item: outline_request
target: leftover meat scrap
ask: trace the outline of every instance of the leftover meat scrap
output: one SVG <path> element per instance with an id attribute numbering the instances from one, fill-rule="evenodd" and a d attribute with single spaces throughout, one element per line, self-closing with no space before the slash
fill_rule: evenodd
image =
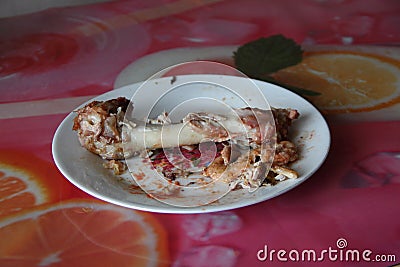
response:
<path id="1" fill-rule="evenodd" d="M 273 185 L 276 181 L 272 178 L 278 175 L 290 178 L 295 178 L 299 175 L 288 166 L 298 159 L 298 151 L 296 146 L 289 138 L 289 132 L 291 124 L 300 116 L 296 109 L 273 108 L 269 111 L 252 108 L 246 108 L 234 109 L 236 116 L 227 116 L 203 112 L 187 114 L 180 124 L 174 124 L 169 120 L 167 112 L 162 114 L 156 119 L 140 123 L 123 120 L 130 101 L 125 98 L 121 97 L 106 101 L 94 101 L 76 111 L 77 115 L 74 120 L 73 130 L 77 131 L 79 142 L 84 148 L 108 161 L 103 165 L 118 174 L 122 173 L 126 168 L 122 162 L 126 157 L 130 157 L 146 150 L 155 154 L 150 158 L 154 167 L 162 171 L 164 175 L 173 180 L 175 176 L 187 175 L 176 164 L 172 163 L 159 151 L 165 143 L 171 148 L 180 147 L 180 153 L 187 148 L 191 148 L 192 154 L 190 160 L 194 165 L 200 157 L 197 153 L 199 144 L 203 139 L 216 144 L 220 149 L 209 162 L 197 165 L 202 167 L 202 174 L 215 179 L 223 179 L 233 187 L 252 188 L 258 187 L 265 178 Z M 170 140 L 163 143 L 159 136 L 162 129 L 171 136 Z M 145 130 L 154 133 L 145 140 L 139 139 Z M 176 141 L 176 133 L 183 133 L 183 140 Z M 124 142 L 131 145 L 129 150 L 123 148 Z M 267 146 L 272 139 L 274 147 Z M 266 169 L 271 166 L 269 173 Z"/>

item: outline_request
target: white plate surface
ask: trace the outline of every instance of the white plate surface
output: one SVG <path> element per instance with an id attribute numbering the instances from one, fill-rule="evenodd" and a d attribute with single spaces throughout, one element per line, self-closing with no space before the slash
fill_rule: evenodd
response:
<path id="1" fill-rule="evenodd" d="M 269 102 L 271 106 L 276 107 L 297 109 L 300 114 L 300 118 L 294 122 L 291 128 L 291 138 L 300 148 L 300 159 L 291 166 L 300 174 L 299 178 L 283 181 L 274 186 L 262 186 L 257 191 L 250 193 L 245 189 L 232 191 L 220 199 L 210 204 L 197 207 L 177 207 L 163 203 L 150 197 L 144 192 L 126 182 L 132 179 L 128 173 L 120 178 L 102 166 L 103 160 L 99 157 L 89 152 L 80 146 L 76 133 L 72 129 L 75 113 L 71 112 L 63 121 L 58 128 L 54 136 L 52 149 L 55 163 L 64 176 L 73 184 L 82 190 L 95 197 L 105 201 L 133 209 L 165 213 L 199 213 L 221 211 L 247 206 L 273 198 L 299 185 L 312 175 L 323 163 L 329 150 L 330 142 L 330 136 L 329 129 L 324 119 L 317 109 L 301 97 L 285 89 L 264 82 L 254 81 Z M 108 92 L 89 101 L 97 100 L 101 101 L 123 96 L 130 99 L 142 84 L 136 83 Z M 219 81 L 239 85 L 244 78 L 229 76 L 203 75 L 198 77 L 213 81 Z M 151 89 L 153 85 L 157 90 L 171 84 L 171 78 L 167 77 L 151 81 L 147 86 Z M 187 79 L 191 81 L 194 75 L 178 76 L 177 81 L 183 82 Z M 224 95 L 214 97 L 225 99 Z"/>

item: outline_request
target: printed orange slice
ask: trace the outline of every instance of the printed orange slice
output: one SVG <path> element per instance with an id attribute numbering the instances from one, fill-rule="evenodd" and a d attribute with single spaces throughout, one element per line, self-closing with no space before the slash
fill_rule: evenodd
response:
<path id="1" fill-rule="evenodd" d="M 65 198 L 72 187 L 64 180 L 51 163 L 38 158 L 31 154 L 18 151 L 8 150 L 0 150 L 0 217 L 10 213 L 17 212 L 27 208 Z"/>
<path id="2" fill-rule="evenodd" d="M 285 84 L 315 91 L 321 93 L 320 95 L 306 97 L 323 111 L 327 113 L 337 113 L 371 111 L 394 105 L 400 102 L 400 60 L 393 59 L 373 52 L 373 48 L 369 48 L 368 52 L 364 51 L 349 50 L 337 51 L 312 51 L 306 52 L 303 61 L 299 64 L 279 71 L 273 75 L 275 79 Z"/>
<path id="3" fill-rule="evenodd" d="M 167 255 L 167 240 L 163 228 L 151 214 L 140 212 L 93 200 L 78 200 L 63 201 L 57 204 L 47 204 L 36 207 L 28 211 L 8 216 L 0 221 L 0 266 L 4 267 L 13 266 L 23 267 L 28 266 L 93 266 L 99 267 L 104 266 L 166 266 L 168 262 Z"/>

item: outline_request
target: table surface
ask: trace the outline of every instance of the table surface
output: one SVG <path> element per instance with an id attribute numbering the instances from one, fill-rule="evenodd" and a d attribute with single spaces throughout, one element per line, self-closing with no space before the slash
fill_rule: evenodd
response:
<path id="1" fill-rule="evenodd" d="M 285 257 L 292 266 L 309 265 L 312 261 L 291 259 L 299 253 L 315 250 L 325 266 L 359 265 L 364 266 L 388 266 L 400 262 L 400 107 L 357 114 L 325 115 L 332 134 L 331 148 L 325 163 L 311 178 L 291 191 L 265 202 L 234 210 L 202 214 L 161 214 L 132 210 L 101 202 L 81 191 L 66 180 L 56 167 L 51 152 L 52 138 L 59 124 L 74 108 L 93 97 L 114 89 L 126 69 L 134 77 L 136 61 L 157 52 L 165 61 L 179 55 L 180 51 L 170 49 L 187 48 L 194 54 L 207 47 L 240 45 L 263 36 L 281 33 L 303 45 L 333 45 L 338 46 L 379 45 L 393 48 L 400 43 L 400 2 L 393 0 L 310 0 L 294 1 L 250 0 L 154 0 L 150 1 L 116 1 L 77 6 L 52 8 L 34 13 L 0 19 L 0 219 L 0 266 L 93 266 L 262 266 L 267 264 L 280 265 Z M 350 250 L 371 251 L 371 262 L 348 260 L 339 257 Z M 8 194 L 14 189 L 20 193 Z M 148 78 L 135 76 L 136 80 Z M 279 250 L 287 251 L 284 256 Z"/>

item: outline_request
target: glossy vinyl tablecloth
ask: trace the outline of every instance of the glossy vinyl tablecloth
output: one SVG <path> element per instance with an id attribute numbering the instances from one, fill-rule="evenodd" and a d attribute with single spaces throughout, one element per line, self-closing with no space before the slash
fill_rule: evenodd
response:
<path id="1" fill-rule="evenodd" d="M 323 0 L 281 1 L 154 0 L 150 1 L 116 1 L 87 5 L 52 8 L 38 12 L 0 19 L 0 266 L 255 266 L 288 264 L 292 266 L 318 265 L 329 266 L 388 266 L 400 261 L 400 122 L 400 107 L 359 114 L 325 115 L 332 134 L 331 150 L 323 166 L 302 185 L 274 199 L 244 208 L 216 213 L 177 215 L 135 211 L 100 202 L 72 185 L 58 171 L 52 158 L 51 145 L 55 130 L 67 114 L 92 97 L 114 89 L 114 84 L 129 70 L 129 75 L 135 75 L 135 69 L 128 68 L 139 59 L 157 52 L 168 51 L 160 56 L 164 61 L 180 55 L 175 48 L 188 48 L 195 56 L 198 48 L 239 45 L 263 36 L 281 33 L 303 45 L 329 44 L 338 45 L 383 45 L 391 48 L 400 43 L 400 5 L 399 1 Z M 358 251 L 361 258 L 345 259 L 345 253 L 352 255 Z M 133 77 L 142 81 L 148 77 Z"/>

